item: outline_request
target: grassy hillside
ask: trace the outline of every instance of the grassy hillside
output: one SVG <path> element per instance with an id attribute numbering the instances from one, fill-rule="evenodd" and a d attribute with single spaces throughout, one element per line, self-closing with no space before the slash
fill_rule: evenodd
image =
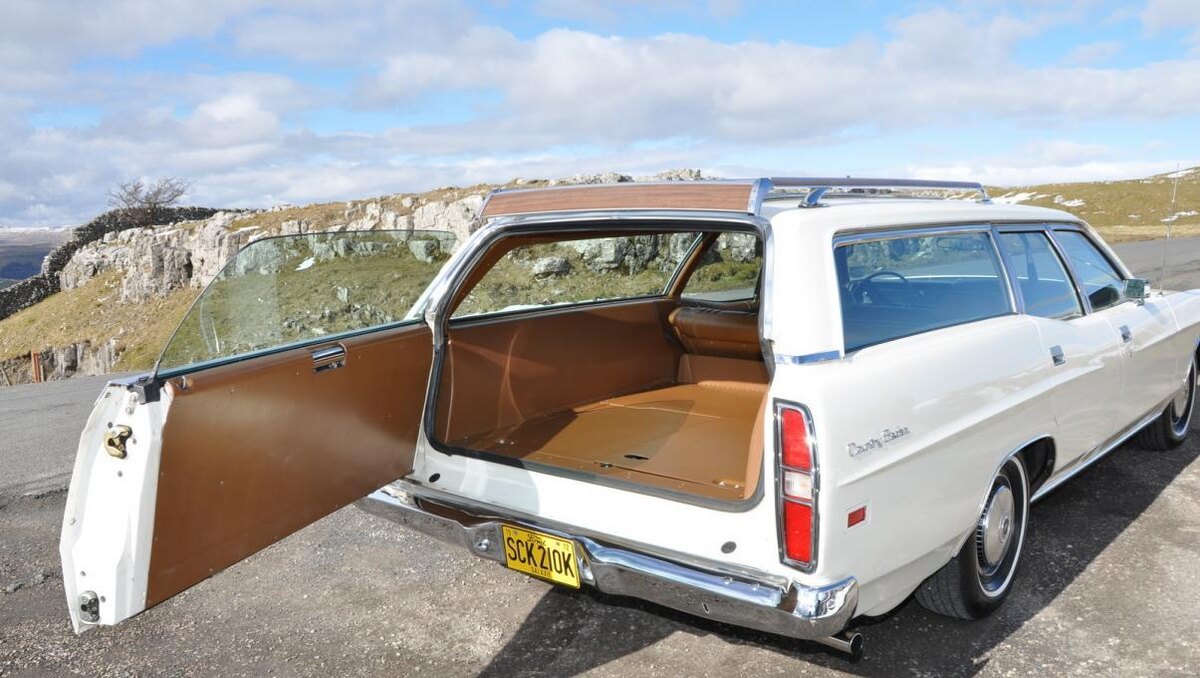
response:
<path id="1" fill-rule="evenodd" d="M 125 351 L 117 369 L 134 370 L 149 368 L 198 293 L 191 289 L 181 290 L 163 299 L 142 304 L 118 303 L 119 273 L 113 272 L 98 277 L 82 287 L 55 295 L 35 306 L 0 321 L 0 360 L 25 354 L 33 350 L 85 340 L 100 342 L 116 338 Z M 1044 206 L 1066 210 L 1085 218 L 1110 241 L 1115 242 L 1164 237 L 1169 219 L 1176 237 L 1200 235 L 1200 168 L 1180 172 L 1175 212 L 1169 211 L 1173 175 L 1160 175 L 1137 180 L 989 188 L 995 201 Z M 257 226 L 276 232 L 286 220 L 305 219 L 313 231 L 346 219 L 346 203 L 329 203 L 268 211 L 234 222 L 233 228 Z M 440 189 L 422 196 L 430 200 L 453 200 L 481 187 Z M 411 206 L 402 206 L 403 195 L 380 199 L 385 208 L 402 213 L 411 212 Z M 536 181 L 529 186 L 544 185 Z"/>
<path id="2" fill-rule="evenodd" d="M 1174 173 L 1153 176 L 1149 178 L 1121 181 L 1036 185 L 1027 187 L 989 188 L 996 202 L 1013 202 L 1065 210 L 1084 218 L 1110 242 L 1164 238 L 1169 219 L 1173 237 L 1200 235 L 1200 167 L 1180 171 L 1174 216 L 1170 211 L 1172 189 L 1175 182 Z"/>
<path id="3" fill-rule="evenodd" d="M 63 346 L 86 340 L 99 344 L 115 337 L 126 349 L 118 369 L 142 369 L 152 366 L 160 350 L 199 292 L 191 289 L 180 290 L 162 299 L 140 304 L 119 302 L 120 271 L 109 271 L 74 289 L 58 293 L 38 304 L 0 321 L 0 360 L 26 355 L 32 350 Z"/>

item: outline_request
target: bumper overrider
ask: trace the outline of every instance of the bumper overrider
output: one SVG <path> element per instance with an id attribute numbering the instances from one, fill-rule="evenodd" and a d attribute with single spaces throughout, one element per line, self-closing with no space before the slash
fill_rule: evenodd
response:
<path id="1" fill-rule="evenodd" d="M 854 577 L 820 587 L 809 587 L 777 576 L 740 569 L 735 574 L 719 563 L 705 563 L 689 557 L 686 564 L 620 547 L 606 545 L 541 521 L 498 511 L 407 482 L 396 482 L 356 502 L 361 509 L 470 551 L 478 556 L 505 563 L 500 524 L 529 528 L 571 541 L 576 545 L 582 582 L 606 593 L 637 598 L 700 617 L 790 637 L 816 641 L 856 655 L 861 652 L 862 636 L 841 634 L 857 608 L 858 586 Z"/>

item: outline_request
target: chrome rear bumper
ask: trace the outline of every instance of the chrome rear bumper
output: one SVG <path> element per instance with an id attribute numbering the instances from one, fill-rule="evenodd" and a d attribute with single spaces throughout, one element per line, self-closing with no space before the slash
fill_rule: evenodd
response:
<path id="1" fill-rule="evenodd" d="M 501 523 L 523 526 L 575 542 L 580 559 L 579 568 L 582 581 L 606 593 L 634 597 L 700 617 L 791 637 L 824 642 L 845 628 L 856 610 L 858 594 L 857 583 L 852 577 L 824 587 L 808 587 L 770 575 L 734 574 L 722 573 L 719 563 L 708 568 L 697 566 L 695 560 L 686 565 L 627 549 L 603 545 L 591 539 L 516 517 L 499 516 L 493 511 L 470 510 L 444 497 L 427 497 L 428 490 L 402 481 L 359 500 L 356 505 L 367 512 L 388 519 L 500 563 L 505 563 L 500 527 Z M 418 504 L 428 499 L 454 510 L 442 516 Z"/>

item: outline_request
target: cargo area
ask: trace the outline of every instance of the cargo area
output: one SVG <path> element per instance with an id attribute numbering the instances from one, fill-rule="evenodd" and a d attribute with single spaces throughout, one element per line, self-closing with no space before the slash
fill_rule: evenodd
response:
<path id="1" fill-rule="evenodd" d="M 622 478 L 712 498 L 742 499 L 758 470 L 757 456 L 752 457 L 749 442 L 766 390 L 766 384 L 717 381 L 687 383 L 620 396 L 606 398 L 458 440 L 458 446 L 544 464 Z"/>
<path id="2" fill-rule="evenodd" d="M 435 430 L 444 446 L 501 460 L 555 468 L 707 500 L 738 502 L 754 496 L 763 460 L 761 436 L 768 380 L 758 344 L 757 313 L 751 310 L 720 310 L 683 306 L 669 300 L 647 300 L 464 324 L 452 329 L 441 373 Z"/>

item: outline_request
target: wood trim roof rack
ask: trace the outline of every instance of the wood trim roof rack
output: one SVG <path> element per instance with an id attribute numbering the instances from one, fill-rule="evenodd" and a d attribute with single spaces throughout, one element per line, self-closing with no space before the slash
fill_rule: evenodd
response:
<path id="1" fill-rule="evenodd" d="M 753 214 L 761 203 L 760 180 L 699 180 L 693 181 L 640 182 L 576 185 L 527 189 L 499 189 L 489 194 L 480 212 L 482 219 L 543 213 L 615 210 L 686 210 L 748 213 Z"/>
<path id="2" fill-rule="evenodd" d="M 524 189 L 498 189 L 487 195 L 479 214 L 481 220 L 503 217 L 563 212 L 579 212 L 621 210 L 672 210 L 725 212 L 760 215 L 763 202 L 770 199 L 802 198 L 801 207 L 816 207 L 828 192 L 851 196 L 877 195 L 881 197 L 904 197 L 888 193 L 892 189 L 961 190 L 978 192 L 981 202 L 990 202 L 985 188 L 978 182 L 869 178 L 778 177 L 752 179 L 607 183 Z"/>

